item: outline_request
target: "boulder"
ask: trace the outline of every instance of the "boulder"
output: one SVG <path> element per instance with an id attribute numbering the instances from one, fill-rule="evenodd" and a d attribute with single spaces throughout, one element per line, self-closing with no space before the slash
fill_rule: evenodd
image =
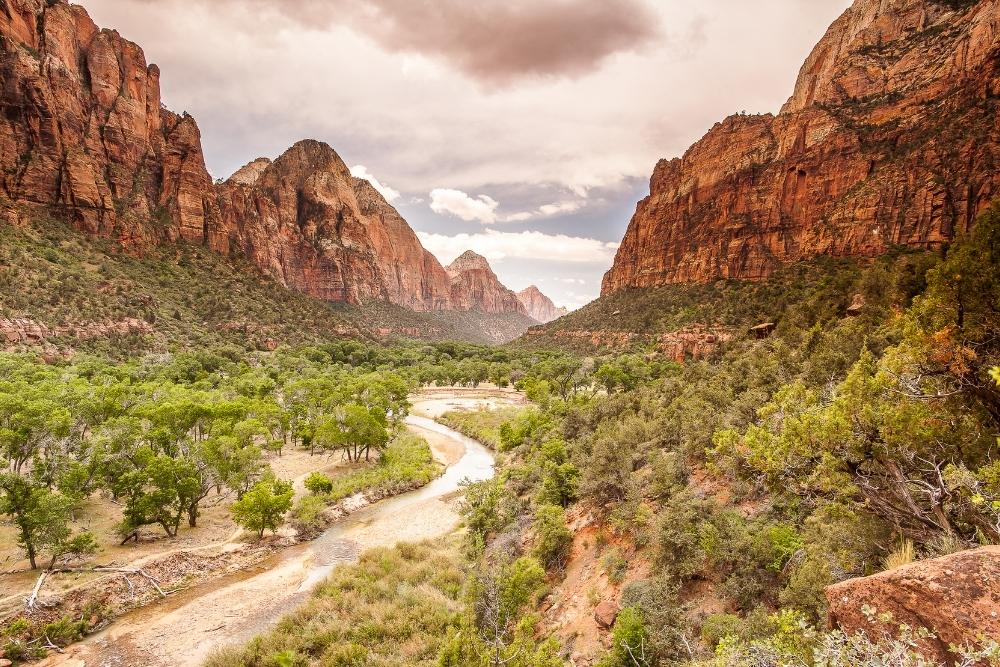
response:
<path id="1" fill-rule="evenodd" d="M 886 633 L 897 635 L 899 624 L 906 624 L 915 629 L 922 627 L 934 632 L 936 639 L 923 641 L 920 649 L 930 657 L 942 661 L 953 660 L 947 646 L 974 643 L 982 637 L 1000 638 L 1000 547 L 994 546 L 965 551 L 939 558 L 921 561 L 871 576 L 841 582 L 826 589 L 830 625 L 848 633 L 865 632 L 875 641 Z M 889 613 L 893 619 L 888 622 L 868 619 L 872 610 L 878 615 Z"/>
<path id="2" fill-rule="evenodd" d="M 857 317 L 862 313 L 866 304 L 865 297 L 861 294 L 855 294 L 853 297 L 852 302 L 845 311 L 847 316 L 852 317 Z"/>
<path id="3" fill-rule="evenodd" d="M 594 616 L 595 620 L 599 627 L 606 629 L 612 628 L 617 618 L 619 611 L 618 605 L 611 600 L 604 599 L 595 607 Z"/>

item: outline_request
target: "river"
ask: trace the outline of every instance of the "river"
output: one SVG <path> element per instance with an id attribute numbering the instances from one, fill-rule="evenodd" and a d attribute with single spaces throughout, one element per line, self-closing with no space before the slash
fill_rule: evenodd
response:
<path id="1" fill-rule="evenodd" d="M 453 501 L 463 479 L 478 481 L 493 477 L 494 457 L 483 445 L 433 420 L 444 411 L 454 408 L 519 404 L 523 399 L 511 392 L 453 389 L 425 391 L 411 398 L 412 412 L 406 421 L 409 430 L 427 439 L 437 460 L 448 466 L 441 476 L 420 489 L 370 505 L 337 522 L 315 540 L 281 551 L 249 571 L 240 571 L 191 588 L 123 616 L 106 629 L 67 649 L 64 654 L 50 656 L 41 664 L 71 667 L 122 667 L 140 665 L 155 667 L 197 667 L 217 647 L 246 641 L 274 626 L 280 618 L 304 602 L 313 588 L 340 564 L 354 562 L 361 553 L 370 548 L 439 537 L 452 532 L 460 522 Z"/>

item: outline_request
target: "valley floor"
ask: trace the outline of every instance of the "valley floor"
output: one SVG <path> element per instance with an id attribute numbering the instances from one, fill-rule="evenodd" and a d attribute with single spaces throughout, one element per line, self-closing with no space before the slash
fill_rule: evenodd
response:
<path id="1" fill-rule="evenodd" d="M 88 499 L 77 512 L 79 519 L 73 526 L 75 530 L 89 530 L 97 537 L 102 549 L 93 565 L 135 568 L 177 552 L 198 553 L 217 552 L 245 542 L 245 532 L 234 523 L 229 507 L 235 500 L 234 494 L 226 490 L 221 494 L 213 494 L 204 503 L 196 528 L 189 528 L 184 522 L 176 538 L 168 538 L 156 527 L 145 528 L 138 544 L 119 545 L 116 525 L 122 521 L 122 507 L 107 497 L 97 496 Z M 6 613 L 19 606 L 31 592 L 39 574 L 38 570 L 30 570 L 22 549 L 17 545 L 15 527 L 4 522 L 0 527 L 0 562 L 6 566 L 0 576 L 0 613 Z M 339 454 L 319 453 L 311 456 L 308 451 L 288 448 L 281 456 L 270 455 L 268 463 L 278 478 L 292 480 L 297 498 L 306 494 L 304 479 L 316 471 L 333 476 L 346 473 L 356 466 L 347 465 Z M 55 580 L 48 580 L 43 594 L 66 593 L 91 583 L 104 574 L 89 573 L 62 574 Z"/>
<path id="2" fill-rule="evenodd" d="M 419 490 L 360 509 L 331 527 L 317 539 L 276 553 L 248 570 L 237 570 L 203 584 L 176 593 L 161 602 L 134 611 L 102 631 L 38 664 L 46 666 L 65 665 L 76 667 L 95 665 L 200 665 L 215 648 L 246 641 L 273 626 L 281 617 L 305 601 L 313 588 L 339 564 L 354 562 L 363 551 L 371 548 L 438 537 L 452 533 L 460 521 L 454 505 L 460 482 L 465 478 L 484 479 L 492 475 L 492 455 L 478 443 L 434 422 L 433 418 L 456 408 L 498 407 L 524 404 L 524 398 L 514 392 L 491 389 L 436 388 L 424 391 L 412 398 L 413 410 L 406 427 L 427 440 L 437 460 L 448 467 L 444 475 Z"/>

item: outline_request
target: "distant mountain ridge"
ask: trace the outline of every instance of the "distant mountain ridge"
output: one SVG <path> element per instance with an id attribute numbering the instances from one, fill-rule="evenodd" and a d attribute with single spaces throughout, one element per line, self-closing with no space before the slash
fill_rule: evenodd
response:
<path id="1" fill-rule="evenodd" d="M 778 115 L 733 115 L 715 126 L 680 158 L 659 161 L 651 178 L 650 195 L 639 203 L 611 268 L 603 279 L 602 296 L 629 288 L 732 279 L 764 279 L 785 264 L 820 255 L 877 257 L 895 246 L 936 249 L 967 228 L 1000 192 L 1000 127 L 996 118 L 1000 95 L 1000 0 L 858 0 L 831 26 L 801 69 L 793 94 Z"/>
<path id="2" fill-rule="evenodd" d="M 161 105 L 158 67 L 147 64 L 142 49 L 112 30 L 100 30 L 82 7 L 60 0 L 4 0 L 0 6 L 0 107 L 0 218 L 16 224 L 35 215 L 56 213 L 87 234 L 111 239 L 134 251 L 180 242 L 205 246 L 225 256 L 244 258 L 283 286 L 326 301 L 359 304 L 378 299 L 416 311 L 476 310 L 491 314 L 525 314 L 516 297 L 475 280 L 454 280 L 435 257 L 425 249 L 404 219 L 367 181 L 353 177 L 337 153 L 327 144 L 310 140 L 299 142 L 274 161 L 263 158 L 253 161 L 223 183 L 214 183 L 206 168 L 198 125 L 190 115 L 173 113 Z"/>
<path id="3" fill-rule="evenodd" d="M 566 315 L 569 311 L 565 308 L 557 308 L 551 299 L 541 292 L 537 286 L 532 285 L 517 293 L 518 298 L 526 310 L 529 316 L 543 324 L 547 323 Z"/>
<path id="4" fill-rule="evenodd" d="M 455 259 L 446 269 L 451 281 L 451 294 L 452 302 L 457 309 L 483 312 L 528 314 L 516 294 L 501 283 L 493 271 L 486 258 L 470 250 Z"/>

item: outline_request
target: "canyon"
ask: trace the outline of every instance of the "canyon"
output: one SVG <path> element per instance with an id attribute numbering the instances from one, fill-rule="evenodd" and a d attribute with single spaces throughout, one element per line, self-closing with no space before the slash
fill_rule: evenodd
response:
<path id="1" fill-rule="evenodd" d="M 525 311 L 515 294 L 501 285 L 491 270 L 450 273 L 423 246 L 405 220 L 368 181 L 353 177 L 341 157 L 328 144 L 311 140 L 300 141 L 275 160 L 258 158 L 222 182 L 214 182 L 206 167 L 198 124 L 192 116 L 170 112 L 161 102 L 159 67 L 147 63 L 142 49 L 112 30 L 100 30 L 82 7 L 59 0 L 0 0 L 0 188 L 0 219 L 20 223 L 28 219 L 55 217 L 90 235 L 110 239 L 136 255 L 160 244 L 199 244 L 225 256 L 244 258 L 286 287 L 329 302 L 363 303 L 378 299 L 419 312 L 466 311 L 524 316 Z"/>
<path id="2" fill-rule="evenodd" d="M 612 267 L 603 280 L 602 293 L 677 283 L 765 279 L 782 265 L 821 255 L 872 257 L 894 248 L 937 249 L 968 228 L 1000 190 L 1000 138 L 996 112 L 1000 83 L 997 35 L 1000 31 L 1000 1 L 946 2 L 939 0 L 858 0 L 832 25 L 802 67 L 793 94 L 777 115 L 733 115 L 715 126 L 680 158 L 659 161 L 650 180 L 650 195 L 639 202 Z"/>

